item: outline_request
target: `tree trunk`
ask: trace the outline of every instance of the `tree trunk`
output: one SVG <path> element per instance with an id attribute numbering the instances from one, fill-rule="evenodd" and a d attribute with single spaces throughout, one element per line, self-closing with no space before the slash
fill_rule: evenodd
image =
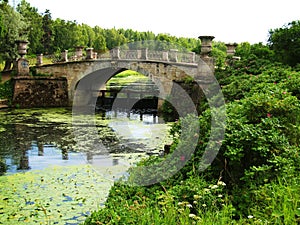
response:
<path id="1" fill-rule="evenodd" d="M 7 60 L 6 59 L 5 64 L 3 71 L 6 71 L 11 70 L 12 62 L 12 60 Z"/>

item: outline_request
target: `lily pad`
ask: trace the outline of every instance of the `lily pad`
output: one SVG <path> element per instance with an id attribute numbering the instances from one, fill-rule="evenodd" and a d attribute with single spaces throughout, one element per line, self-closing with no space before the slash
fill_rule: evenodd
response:
<path id="1" fill-rule="evenodd" d="M 127 166 L 122 166 L 95 168 L 89 165 L 83 166 L 59 167 L 54 167 L 39 171 L 35 171 L 23 173 L 0 177 L 0 223 L 8 224 L 66 224 L 66 222 L 74 221 L 75 217 L 77 223 L 84 220 L 91 212 L 97 210 L 105 201 L 110 188 L 116 177 L 120 177 L 120 173 L 126 170 Z"/>

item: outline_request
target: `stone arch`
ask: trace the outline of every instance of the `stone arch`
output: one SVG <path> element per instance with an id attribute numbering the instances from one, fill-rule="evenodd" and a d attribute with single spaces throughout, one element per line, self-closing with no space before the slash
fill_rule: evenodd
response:
<path id="1" fill-rule="evenodd" d="M 158 87 L 160 91 L 160 96 L 164 99 L 171 94 L 172 89 L 173 85 L 173 81 L 178 80 L 182 80 L 184 77 L 189 76 L 196 78 L 197 74 L 197 67 L 193 66 L 183 65 L 177 65 L 173 63 L 158 62 L 152 61 L 137 61 L 123 60 L 114 61 L 100 62 L 94 61 L 86 70 L 75 74 L 78 76 L 72 78 L 69 82 L 69 94 L 70 102 L 72 102 L 74 95 L 75 90 L 78 82 L 85 80 L 86 83 L 94 84 L 86 90 L 99 90 L 101 85 L 106 83 L 110 78 L 119 73 L 125 70 L 131 70 L 136 71 L 143 74 L 151 79 Z"/>

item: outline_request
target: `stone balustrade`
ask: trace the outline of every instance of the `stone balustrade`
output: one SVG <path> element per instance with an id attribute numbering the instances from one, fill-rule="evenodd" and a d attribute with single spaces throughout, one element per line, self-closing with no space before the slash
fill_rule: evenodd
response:
<path id="1" fill-rule="evenodd" d="M 63 62 L 85 60 L 135 60 L 144 61 L 142 60 L 151 61 L 155 61 L 175 63 L 192 64 L 197 64 L 199 60 L 199 57 L 203 59 L 206 63 L 213 64 L 210 62 L 212 59 L 210 55 L 212 48 L 212 41 L 214 38 L 214 36 L 198 36 L 201 41 L 201 51 L 200 56 L 197 55 L 193 52 L 180 52 L 176 49 L 172 49 L 164 51 L 159 51 L 151 50 L 147 48 L 143 48 L 138 50 L 124 49 L 117 47 L 107 52 L 99 54 L 95 53 L 92 48 L 86 48 L 86 54 L 83 54 L 84 47 L 80 46 L 76 46 L 74 55 L 69 55 L 67 50 L 63 51 L 61 56 L 61 60 L 55 62 Z M 236 44 L 227 44 L 227 55 L 233 55 Z M 41 65 L 43 61 L 42 56 L 43 55 L 39 55 L 37 59 L 37 65 Z"/>
<path id="2" fill-rule="evenodd" d="M 77 48 L 77 51 L 72 55 L 68 53 L 68 50 L 64 50 L 61 54 L 61 58 L 60 61 L 56 61 L 53 63 L 66 62 L 85 60 L 102 60 L 106 59 L 111 60 L 138 60 L 157 61 L 177 63 L 181 63 L 196 64 L 197 62 L 197 55 L 193 52 L 180 52 L 176 49 L 172 49 L 168 51 L 156 51 L 145 48 L 137 50 L 126 50 L 118 48 L 115 48 L 107 52 L 100 54 L 95 53 L 92 48 L 87 48 L 86 51 L 85 58 L 83 55 L 82 49 Z M 36 65 L 40 67 L 43 63 L 43 54 L 39 54 L 37 57 L 37 61 Z"/>

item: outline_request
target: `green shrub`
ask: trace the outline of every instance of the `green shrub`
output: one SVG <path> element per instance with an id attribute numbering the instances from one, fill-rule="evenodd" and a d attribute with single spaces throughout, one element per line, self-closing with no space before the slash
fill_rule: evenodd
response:
<path id="1" fill-rule="evenodd" d="M 211 133 L 212 115 L 217 115 L 221 108 L 211 109 L 206 107 L 197 120 L 191 120 L 191 117 L 182 118 L 174 124 L 170 132 L 173 137 L 173 143 L 171 147 L 172 154 L 183 146 L 181 154 L 196 143 L 196 148 L 191 157 L 180 171 L 173 176 L 162 182 L 146 187 L 130 186 L 119 183 L 114 184 L 104 208 L 94 213 L 87 219 L 86 224 L 293 224 L 300 224 L 299 172 L 300 158 L 299 154 L 300 126 L 300 72 L 291 68 L 253 55 L 244 60 L 238 61 L 231 66 L 217 71 L 217 77 L 226 100 L 226 130 L 224 139 L 217 155 L 210 167 L 204 171 L 198 170 L 203 164 L 203 155 L 208 144 L 218 146 L 218 138 L 213 143 L 209 143 Z M 131 178 L 144 176 L 141 166 L 149 166 L 161 163 L 167 156 L 162 157 L 150 157 L 140 162 L 137 167 L 129 170 Z M 195 139 L 182 136 L 183 128 L 201 125 Z M 166 168 L 160 168 L 158 171 L 148 171 L 147 179 L 155 178 L 155 172 L 164 173 Z M 164 111 L 172 115 L 173 110 L 167 101 L 164 106 Z M 222 120 L 216 120 L 220 130 L 225 125 Z M 264 50 L 255 49 L 256 55 L 263 54 Z M 175 164 L 170 163 L 170 168 L 179 162 L 174 161 Z"/>
<path id="2" fill-rule="evenodd" d="M 13 92 L 13 85 L 11 80 L 7 81 L 3 83 L 0 83 L 0 99 L 8 99 L 10 101 L 12 100 Z"/>

